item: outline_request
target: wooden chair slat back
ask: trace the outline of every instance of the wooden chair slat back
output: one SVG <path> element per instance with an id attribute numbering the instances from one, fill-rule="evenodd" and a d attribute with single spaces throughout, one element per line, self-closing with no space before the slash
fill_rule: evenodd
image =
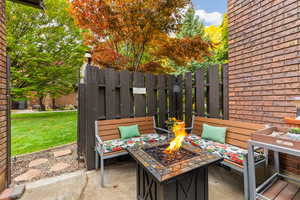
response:
<path id="1" fill-rule="evenodd" d="M 101 120 L 97 121 L 98 134 L 100 137 L 102 141 L 112 140 L 115 139 L 119 139 L 120 137 L 120 133 L 118 128 L 119 126 L 123 126 L 138 125 L 140 133 L 143 134 L 155 133 L 153 117 L 139 117 L 135 118 L 127 118 L 121 119 L 105 120 Z"/>
<path id="2" fill-rule="evenodd" d="M 202 132 L 202 128 L 203 124 L 207 124 L 209 125 L 221 127 L 225 127 L 227 128 L 226 137 L 226 143 L 229 144 L 245 149 L 247 149 L 247 141 L 251 138 L 251 134 L 252 134 L 259 130 L 264 129 L 264 125 L 260 124 L 256 124 L 250 123 L 231 120 L 224 120 L 212 118 L 196 117 L 194 119 L 194 126 L 192 132 L 193 134 L 200 135 L 201 137 Z"/>

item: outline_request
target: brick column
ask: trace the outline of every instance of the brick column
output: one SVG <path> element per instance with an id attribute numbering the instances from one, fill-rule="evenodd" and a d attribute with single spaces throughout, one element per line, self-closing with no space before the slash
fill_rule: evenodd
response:
<path id="1" fill-rule="evenodd" d="M 4 189 L 5 186 L 6 188 L 7 170 L 7 123 L 7 89 L 7 84 L 6 80 L 7 76 L 6 61 L 6 52 L 5 29 L 5 0 L 0 0 L 0 191 Z"/>
<path id="2" fill-rule="evenodd" d="M 296 115 L 296 109 L 292 99 L 296 96 L 300 96 L 300 17 L 299 13 L 300 7 L 300 0 L 228 0 L 229 34 L 229 113 L 230 119 L 258 123 L 271 124 L 279 126 L 284 126 L 284 117 L 290 117 L 294 118 Z M 300 159 L 284 156 L 282 159 L 283 166 L 296 173 L 300 174 L 299 164 Z"/>
<path id="3" fill-rule="evenodd" d="M 228 0 L 229 32 L 229 45 L 230 49 L 229 58 L 229 87 L 230 118 L 240 120 L 259 123 L 270 123 L 279 125 L 283 125 L 283 117 L 295 117 L 296 111 L 295 107 L 292 101 L 292 97 L 300 95 L 300 28 L 300 17 L 299 13 L 300 5 L 300 0 Z"/>

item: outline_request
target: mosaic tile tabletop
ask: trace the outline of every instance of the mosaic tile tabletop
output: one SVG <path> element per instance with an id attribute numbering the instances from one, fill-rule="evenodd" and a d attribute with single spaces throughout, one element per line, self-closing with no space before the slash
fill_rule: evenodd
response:
<path id="1" fill-rule="evenodd" d="M 181 161 L 183 162 L 178 162 L 168 166 L 163 165 L 158 161 L 147 153 L 144 149 L 151 148 L 157 146 L 165 145 L 168 143 L 157 143 L 149 145 L 142 147 L 136 147 L 128 148 L 127 150 L 132 157 L 140 164 L 146 168 L 159 182 L 163 182 L 171 179 L 195 169 L 202 167 L 205 167 L 211 164 L 222 161 L 224 158 L 212 154 L 198 147 L 196 147 L 186 143 L 183 144 L 181 148 L 183 148 L 196 154 L 195 156 L 187 160 Z"/>

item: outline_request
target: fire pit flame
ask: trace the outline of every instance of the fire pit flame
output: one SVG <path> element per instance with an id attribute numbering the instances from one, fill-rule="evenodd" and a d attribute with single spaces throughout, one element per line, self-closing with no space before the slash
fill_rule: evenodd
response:
<path id="1" fill-rule="evenodd" d="M 182 123 L 177 123 L 173 126 L 172 130 L 175 134 L 175 138 L 171 141 L 169 146 L 165 149 L 164 153 L 168 154 L 172 154 L 180 149 L 180 147 L 181 147 L 185 137 L 187 134 L 185 130 L 185 123 L 181 122 Z"/>

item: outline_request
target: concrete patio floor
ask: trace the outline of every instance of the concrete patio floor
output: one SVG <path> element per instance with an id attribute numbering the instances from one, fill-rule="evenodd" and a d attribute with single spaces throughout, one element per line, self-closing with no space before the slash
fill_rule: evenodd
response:
<path id="1" fill-rule="evenodd" d="M 135 177 L 135 165 L 133 161 L 122 161 L 113 163 L 106 166 L 106 175 L 107 183 L 105 188 L 101 188 L 99 183 L 100 177 L 100 171 L 80 171 L 55 177 L 49 178 L 26 184 L 26 190 L 21 200 L 136 200 Z M 243 200 L 243 184 L 242 177 L 240 175 L 217 166 L 211 166 L 209 170 L 209 200 Z"/>

